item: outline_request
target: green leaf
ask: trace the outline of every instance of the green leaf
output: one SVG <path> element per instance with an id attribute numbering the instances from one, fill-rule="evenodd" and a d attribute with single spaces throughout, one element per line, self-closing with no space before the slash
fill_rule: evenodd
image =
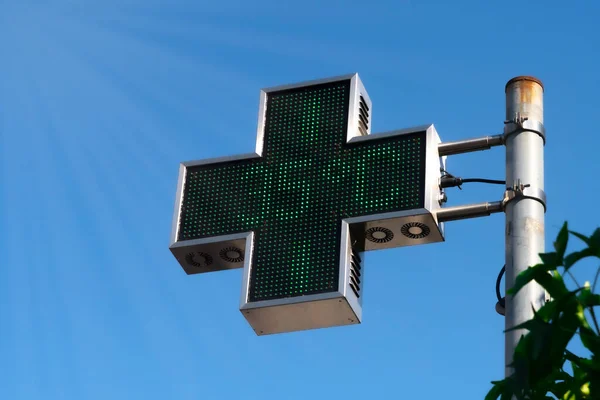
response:
<path id="1" fill-rule="evenodd" d="M 597 251 L 590 247 L 580 251 L 574 252 L 566 256 L 564 260 L 564 267 L 566 271 L 572 267 L 576 263 L 582 259 L 593 256 L 599 256 Z"/>
<path id="2" fill-rule="evenodd" d="M 516 277 L 514 286 L 507 291 L 507 295 L 515 295 L 525 286 L 530 282 L 534 280 L 536 281 L 545 288 L 554 299 L 561 296 L 567 292 L 566 286 L 562 277 L 558 272 L 551 270 L 556 268 L 545 264 L 537 264 L 536 266 L 530 267 L 523 271 Z"/>
<path id="3" fill-rule="evenodd" d="M 549 322 L 551 319 L 556 317 L 560 311 L 556 309 L 561 303 L 556 299 L 545 303 L 540 309 L 536 311 L 537 317 L 546 322 Z"/>
<path id="4" fill-rule="evenodd" d="M 562 398 L 567 391 L 569 389 L 570 385 L 563 382 L 559 382 L 561 383 L 556 383 L 548 390 L 558 398 Z"/>
<path id="5" fill-rule="evenodd" d="M 567 390 L 573 386 L 574 378 L 570 375 L 564 371 L 558 370 L 548 375 L 547 380 L 540 385 L 543 389 L 546 389 L 556 396 L 556 397 L 561 398 L 565 394 Z"/>
<path id="6" fill-rule="evenodd" d="M 595 354 L 600 354 L 600 339 L 591 328 L 584 326 L 580 327 L 580 338 L 585 347 Z"/>
<path id="7" fill-rule="evenodd" d="M 553 252 L 549 253 L 540 253 L 539 256 L 545 266 L 546 271 L 547 270 L 553 270 L 562 265 L 563 261 L 562 257 L 557 254 L 559 253 Z"/>
<path id="8" fill-rule="evenodd" d="M 581 291 L 580 295 L 578 296 L 580 302 L 583 306 L 587 308 L 589 307 L 600 306 L 600 295 L 592 293 L 590 289 L 588 288 L 586 289 Z"/>
<path id="9" fill-rule="evenodd" d="M 578 363 L 576 362 L 571 361 L 571 366 L 573 370 L 573 375 L 576 380 L 580 380 L 585 379 L 586 375 L 587 376 L 586 372 L 585 372 L 580 368 Z"/>
<path id="10" fill-rule="evenodd" d="M 541 268 L 544 268 L 544 264 L 539 264 L 528 268 L 520 272 L 515 279 L 515 285 L 507 291 L 507 294 L 516 294 L 526 285 L 534 279 L 536 271 Z"/>
<path id="11" fill-rule="evenodd" d="M 599 249 L 600 251 L 600 228 L 597 228 L 590 237 L 588 237 L 582 234 L 576 232 L 570 231 L 569 232 L 573 235 L 577 237 L 587 244 L 589 248 L 593 249 L 596 253 L 596 255 Z"/>
<path id="12" fill-rule="evenodd" d="M 597 228 L 594 232 L 590 238 L 590 242 L 589 246 L 596 249 L 600 249 L 600 228 Z"/>
<path id="13" fill-rule="evenodd" d="M 565 400 L 577 400 L 576 395 L 577 394 L 570 390 L 563 395 L 562 399 Z"/>
<path id="14" fill-rule="evenodd" d="M 554 243 L 554 247 L 556 251 L 557 257 L 562 260 L 566 251 L 568 243 L 569 234 L 568 227 L 568 223 L 565 221 L 559 233 L 555 242 Z"/>
<path id="15" fill-rule="evenodd" d="M 585 358 L 579 358 L 579 364 L 580 368 L 586 371 L 587 373 L 596 375 L 600 375 L 600 363 L 596 360 L 592 359 L 592 360 Z"/>
<path id="16" fill-rule="evenodd" d="M 581 397 L 587 398 L 591 394 L 590 391 L 590 382 L 586 382 L 580 387 L 580 391 L 583 396 Z"/>
<path id="17" fill-rule="evenodd" d="M 541 272 L 548 274 L 548 271 L 545 264 L 537 264 L 522 271 L 517 276 L 515 280 L 515 285 L 506 292 L 506 293 L 510 295 L 514 295 L 518 293 L 522 288 L 530 282 L 534 280 L 537 275 Z"/>
<path id="18" fill-rule="evenodd" d="M 535 332 L 539 330 L 545 329 L 551 325 L 540 319 L 535 317 L 515 326 L 507 329 L 506 328 L 505 332 L 510 332 L 516 330 L 525 329 L 531 332 Z"/>
<path id="19" fill-rule="evenodd" d="M 514 286 L 507 291 L 507 295 L 514 295 L 530 282 L 535 281 L 545 289 L 553 299 L 537 310 L 533 310 L 534 318 L 506 330 L 506 332 L 522 329 L 527 333 L 521 337 L 515 349 L 510 367 L 514 369 L 514 373 L 500 384 L 496 381 L 485 400 L 538 400 L 550 398 L 550 393 L 560 399 L 574 400 L 579 399 L 600 399 L 600 335 L 591 326 L 586 310 L 590 309 L 594 318 L 595 307 L 600 307 L 600 294 L 593 294 L 587 281 L 584 287 L 569 292 L 561 274 L 557 271 L 557 267 L 563 265 L 567 271 L 578 262 L 587 257 L 600 257 L 600 227 L 589 237 L 569 230 L 565 221 L 554 243 L 554 252 L 550 252 L 539 254 L 541 264 L 529 267 L 515 278 Z M 591 359 L 580 357 L 567 350 L 576 334 L 591 355 Z M 584 242 L 588 247 L 565 256 L 571 234 Z M 573 371 L 573 377 L 563 369 L 567 366 L 569 361 Z"/>
<path id="20" fill-rule="evenodd" d="M 568 350 L 565 350 L 565 358 L 566 360 L 572 362 L 570 363 L 575 363 L 578 365 L 580 365 L 581 357 L 580 357 Z"/>
<path id="21" fill-rule="evenodd" d="M 534 279 L 549 293 L 551 297 L 557 299 L 563 296 L 568 293 L 568 290 L 561 275 L 551 275 L 544 271 L 540 269 L 535 271 L 533 275 Z"/>
<path id="22" fill-rule="evenodd" d="M 547 339 L 545 346 L 542 352 L 546 354 L 546 362 L 550 364 L 554 368 L 560 368 L 564 363 L 566 349 L 573 337 L 579 329 L 580 323 L 579 319 L 577 315 L 579 303 L 576 297 L 576 290 L 557 300 L 551 301 L 556 304 L 555 309 L 556 313 L 550 324 L 552 328 L 549 339 Z"/>
<path id="23" fill-rule="evenodd" d="M 552 393 L 557 398 L 562 398 L 565 394 L 573 385 L 573 378 L 569 375 L 565 373 L 567 377 L 559 379 L 558 378 L 559 382 L 553 381 L 553 377 L 548 377 L 551 381 L 546 384 L 548 391 Z"/>
<path id="24" fill-rule="evenodd" d="M 586 236 L 577 232 L 571 231 L 568 232 L 581 240 L 589 246 L 590 246 L 591 243 L 590 238 L 589 238 Z"/>
<path id="25" fill-rule="evenodd" d="M 559 314 L 574 306 L 573 302 L 578 294 L 583 288 L 577 288 L 576 290 L 570 291 L 562 296 L 553 298 L 552 300 L 545 303 L 537 312 L 541 319 L 547 321 L 558 318 Z M 560 280 L 564 283 L 564 281 L 560 275 L 556 275 L 555 279 Z"/>
<path id="26" fill-rule="evenodd" d="M 503 381 L 491 382 L 493 386 L 490 390 L 485 397 L 485 400 L 496 400 L 503 394 L 507 387 L 505 380 L 501 380 Z"/>
<path id="27" fill-rule="evenodd" d="M 583 241 L 588 245 L 588 248 L 578 252 L 574 252 L 565 258 L 565 266 L 567 269 L 567 259 L 569 263 L 569 267 L 575 263 L 583 258 L 591 256 L 595 256 L 600 258 L 600 228 L 597 228 L 594 232 L 590 237 L 580 234 L 576 232 L 571 231 L 569 232 Z"/>

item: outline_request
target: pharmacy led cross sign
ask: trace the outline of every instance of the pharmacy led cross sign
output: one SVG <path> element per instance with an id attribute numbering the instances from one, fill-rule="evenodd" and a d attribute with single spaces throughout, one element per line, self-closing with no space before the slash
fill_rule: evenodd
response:
<path id="1" fill-rule="evenodd" d="M 246 155 L 181 163 L 170 249 L 188 275 L 243 267 L 243 282 L 240 309 L 258 335 L 360 323 L 364 274 L 362 257 L 363 251 L 439 241 L 443 240 L 443 230 L 436 218 L 439 191 L 440 159 L 437 152 L 439 139 L 432 125 L 380 134 L 371 135 L 372 105 L 358 74 L 261 90 L 256 152 Z"/>

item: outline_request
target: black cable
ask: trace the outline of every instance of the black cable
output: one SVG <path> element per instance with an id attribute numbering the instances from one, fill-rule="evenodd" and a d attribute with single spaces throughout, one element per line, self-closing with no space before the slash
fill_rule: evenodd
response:
<path id="1" fill-rule="evenodd" d="M 497 180 L 478 178 L 465 178 L 467 179 L 462 179 L 462 183 L 476 182 L 483 183 L 496 184 L 505 185 L 507 181 L 501 180 Z"/>
<path id="2" fill-rule="evenodd" d="M 496 180 L 480 178 L 468 178 L 462 179 L 464 178 L 457 177 L 443 170 L 444 173 L 441 178 L 440 185 L 441 188 L 458 187 L 462 190 L 461 185 L 464 183 L 471 183 L 475 182 L 479 183 L 496 184 L 505 185 L 505 181 L 501 180 Z"/>
<path id="3" fill-rule="evenodd" d="M 505 268 L 506 266 L 504 265 L 501 270 L 498 276 L 496 283 L 496 293 L 499 304 L 504 308 L 505 306 L 505 298 L 502 297 L 500 291 L 500 285 L 501 279 L 502 277 L 505 272 Z"/>

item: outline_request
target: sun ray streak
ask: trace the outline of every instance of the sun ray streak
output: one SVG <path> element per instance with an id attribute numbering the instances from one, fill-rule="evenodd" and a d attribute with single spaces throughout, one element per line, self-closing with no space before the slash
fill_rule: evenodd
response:
<path id="1" fill-rule="evenodd" d="M 300 19 L 295 22 L 297 29 L 291 29 L 294 25 L 294 20 L 284 24 L 261 16 L 264 22 L 262 25 L 251 24 L 249 14 L 242 21 L 230 18 L 219 19 L 203 6 L 200 10 L 190 9 L 189 5 L 182 11 L 178 11 L 173 7 L 154 12 L 140 12 L 140 8 L 103 13 L 87 13 L 77 12 L 75 15 L 110 32 L 119 32 L 125 36 L 138 38 L 143 41 L 150 41 L 159 46 L 175 51 L 187 44 L 201 48 L 217 57 L 236 51 L 246 51 L 254 55 L 267 54 L 309 62 L 318 62 L 331 68 L 341 68 L 345 65 L 363 65 L 371 59 L 385 57 L 389 63 L 372 66 L 381 71 L 395 72 L 394 64 L 407 62 L 403 55 L 390 54 L 387 50 L 379 48 L 376 42 L 365 40 L 361 30 L 366 28 L 365 21 L 356 27 L 355 32 L 348 28 L 348 20 L 354 20 L 355 16 L 349 15 L 347 19 L 339 15 L 333 19 L 325 17 L 319 21 L 314 21 L 314 33 L 303 29 L 307 22 Z M 343 36 L 334 40 L 320 31 L 324 29 L 330 32 L 339 25 L 339 32 L 352 35 L 351 40 L 345 40 Z M 411 65 L 428 65 L 430 57 L 418 57 L 414 53 L 410 59 Z M 294 35 L 294 31 L 302 33 Z"/>
<path id="2" fill-rule="evenodd" d="M 143 237 L 146 232 L 135 229 L 136 223 L 144 229 L 147 225 L 143 216 L 135 212 L 135 202 L 142 195 L 152 200 L 153 196 L 143 186 L 135 187 L 140 173 L 130 169 L 125 171 L 119 170 L 119 165 L 128 158 L 110 142 L 110 136 L 103 135 L 108 129 L 125 129 L 134 122 L 122 112 L 107 117 L 100 114 L 95 115 L 84 107 L 79 109 L 77 118 L 69 118 L 73 111 L 65 109 L 70 101 L 65 95 L 77 91 L 58 75 L 39 77 L 40 94 L 48 108 L 47 114 L 51 120 L 55 134 L 52 139 L 55 148 L 62 149 L 62 156 L 67 164 L 66 169 L 71 172 L 78 194 L 73 192 L 69 195 L 74 201 L 80 198 L 76 207 L 69 208 L 82 210 L 74 216 L 79 220 L 88 220 L 88 227 L 80 240 L 96 236 L 95 245 L 99 247 L 91 252 L 95 254 L 105 252 L 101 259 L 108 263 L 101 272 L 94 272 L 100 280 L 100 274 L 112 276 L 112 290 L 116 290 L 118 296 L 127 295 L 131 309 L 127 315 L 138 315 L 137 320 L 155 353 L 164 353 L 150 328 L 157 323 L 144 311 L 140 301 L 150 295 L 141 288 L 157 293 L 164 290 L 146 274 L 141 274 L 135 270 L 141 267 L 136 259 L 137 252 L 120 259 L 113 258 L 112 254 L 120 249 L 130 253 L 131 249 L 148 246 L 134 237 Z M 182 321 L 172 320 L 175 314 L 172 303 L 157 302 L 156 307 L 165 326 L 186 326 Z M 98 78 L 81 64 L 71 64 L 71 74 L 81 83 L 86 82 L 86 87 L 93 87 L 91 80 Z M 56 43 L 48 43 L 44 48 L 52 48 L 54 56 L 64 54 Z M 122 101 L 118 92 L 113 91 L 106 94 L 111 103 Z M 62 83 L 63 98 L 55 96 L 58 90 L 55 86 L 57 81 Z M 185 336 L 181 336 L 177 346 L 189 345 Z M 67 137 L 62 132 L 80 132 L 78 137 Z M 93 133 L 101 135 L 88 141 L 86 136 Z M 101 166 L 107 162 L 115 168 L 107 170 Z M 113 120 L 122 121 L 123 125 L 113 125 Z M 154 206 L 150 203 L 144 210 L 153 210 Z M 154 248 L 146 250 L 154 253 L 157 244 L 153 243 Z M 52 60 L 47 54 L 41 53 L 42 57 Z M 201 346 L 188 346 L 202 351 Z M 149 152 L 148 156 L 151 160 L 154 155 Z M 134 135 L 131 144 L 136 145 Z M 111 149 L 107 154 L 102 152 L 106 149 Z M 89 125 L 90 121 L 95 121 L 93 126 Z"/>
<path id="3" fill-rule="evenodd" d="M 234 94 L 239 90 L 258 87 L 243 80 L 235 79 L 235 74 L 227 76 L 216 68 L 209 65 L 206 59 L 202 59 L 200 64 L 193 60 L 187 60 L 155 46 L 149 45 L 126 36 L 92 29 L 89 35 L 98 43 L 93 52 L 72 36 L 63 33 L 65 43 L 70 43 L 71 54 L 88 65 L 92 69 L 106 78 L 107 83 L 125 92 L 134 103 L 141 104 L 155 114 L 169 112 L 178 123 L 177 127 L 183 131 L 209 130 L 215 132 L 215 139 L 225 141 L 233 138 L 230 118 L 206 120 L 202 110 L 216 104 L 226 104 L 230 107 L 238 107 L 242 105 Z M 221 82 L 233 79 L 237 87 L 234 93 L 221 90 Z M 123 71 L 135 68 L 139 71 L 138 76 L 124 75 Z M 144 66 L 148 63 L 152 63 L 153 67 L 150 71 Z M 171 148 L 178 148 L 171 138 Z M 187 82 L 180 78 L 185 76 L 190 78 Z M 178 93 L 177 97 L 169 94 L 174 92 Z M 169 131 L 168 138 L 174 137 Z M 216 94 L 208 96 L 209 91 Z"/>

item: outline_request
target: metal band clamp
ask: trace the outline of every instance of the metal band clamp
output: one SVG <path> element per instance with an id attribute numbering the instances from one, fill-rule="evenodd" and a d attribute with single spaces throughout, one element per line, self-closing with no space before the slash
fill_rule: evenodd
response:
<path id="1" fill-rule="evenodd" d="M 505 142 L 510 135 L 523 131 L 530 131 L 536 133 L 543 139 L 544 145 L 546 142 L 545 127 L 541 121 L 535 120 L 531 120 L 527 117 L 522 117 L 519 115 L 514 119 L 505 121 L 504 134 L 504 140 Z"/>
<path id="2" fill-rule="evenodd" d="M 502 206 L 505 211 L 507 204 L 517 199 L 524 198 L 535 200 L 542 204 L 544 208 L 545 213 L 547 209 L 546 202 L 546 196 L 545 192 L 541 189 L 537 188 L 533 188 L 530 184 L 522 184 L 520 180 L 517 180 L 513 186 L 508 188 L 505 192 L 502 202 Z"/>

